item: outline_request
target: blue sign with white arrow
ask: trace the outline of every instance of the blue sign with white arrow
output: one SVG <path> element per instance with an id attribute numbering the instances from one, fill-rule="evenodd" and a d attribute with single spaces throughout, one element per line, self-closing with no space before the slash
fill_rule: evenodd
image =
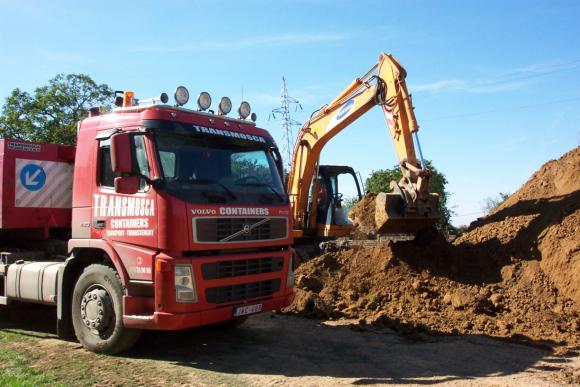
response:
<path id="1" fill-rule="evenodd" d="M 45 185 L 46 181 L 46 174 L 42 166 L 34 164 L 26 164 L 22 169 L 20 173 L 20 181 L 23 187 L 31 191 L 36 191 L 41 189 Z"/>

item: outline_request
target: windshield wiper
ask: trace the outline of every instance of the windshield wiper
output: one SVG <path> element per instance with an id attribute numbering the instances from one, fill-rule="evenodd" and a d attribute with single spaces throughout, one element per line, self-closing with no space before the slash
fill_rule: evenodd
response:
<path id="1" fill-rule="evenodd" d="M 224 184 L 217 180 L 213 179 L 206 179 L 184 178 L 176 178 L 178 179 L 174 179 L 174 181 L 192 184 L 216 184 L 222 187 L 228 194 L 233 200 L 237 200 L 237 196 Z"/>
<path id="2" fill-rule="evenodd" d="M 268 183 L 258 182 L 247 182 L 245 183 L 236 183 L 236 185 L 245 186 L 261 186 L 269 188 L 278 198 L 281 202 L 285 202 L 284 198 L 272 185 Z"/>

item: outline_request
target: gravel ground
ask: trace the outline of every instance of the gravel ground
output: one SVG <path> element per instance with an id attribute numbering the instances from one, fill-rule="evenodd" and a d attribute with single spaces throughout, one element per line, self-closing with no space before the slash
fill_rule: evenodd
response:
<path id="1" fill-rule="evenodd" d="M 226 330 L 212 327 L 180 332 L 147 332 L 132 352 L 116 357 L 95 355 L 86 351 L 77 343 L 61 341 L 54 337 L 52 318 L 53 308 L 40 308 L 10 313 L 0 308 L 0 333 L 17 339 L 4 341 L 3 346 L 21 353 L 29 367 L 49 375 L 53 383 L 115 385 L 278 385 L 327 386 L 341 384 L 373 384 L 382 385 L 403 384 L 420 385 L 441 383 L 455 385 L 483 385 L 548 386 L 580 383 L 580 356 L 573 352 L 558 356 L 547 347 L 497 339 L 481 335 L 422 335 L 404 336 L 387 329 L 380 330 L 349 325 L 349 321 L 325 322 L 292 316 L 265 314 L 252 317 L 241 327 Z"/>

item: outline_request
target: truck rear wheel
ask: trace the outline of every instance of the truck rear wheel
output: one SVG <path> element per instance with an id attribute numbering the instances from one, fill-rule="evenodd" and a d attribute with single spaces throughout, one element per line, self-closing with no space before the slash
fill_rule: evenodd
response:
<path id="1" fill-rule="evenodd" d="M 115 270 L 105 265 L 94 264 L 85 268 L 74 287 L 72 302 L 72 320 L 76 336 L 79 341 L 86 349 L 97 353 L 116 354 L 127 350 L 135 344 L 140 335 L 140 330 L 124 328 L 122 304 L 123 288 L 119 277 Z"/>

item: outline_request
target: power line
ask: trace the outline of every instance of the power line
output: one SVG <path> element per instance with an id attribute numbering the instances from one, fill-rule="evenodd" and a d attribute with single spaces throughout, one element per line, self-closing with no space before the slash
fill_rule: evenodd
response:
<path id="1" fill-rule="evenodd" d="M 485 212 L 481 211 L 477 211 L 479 212 L 475 212 L 463 214 L 458 214 L 452 216 L 456 217 L 463 217 L 477 215 L 481 214 L 485 214 Z"/>
<path id="2" fill-rule="evenodd" d="M 545 106 L 576 101 L 580 101 L 580 97 L 568 98 L 570 99 L 557 100 L 549 101 L 541 103 L 501 108 L 484 111 L 453 115 L 432 118 L 424 121 L 427 122 L 458 118 L 475 116 L 488 114 L 493 113 L 511 111 Z"/>
<path id="3" fill-rule="evenodd" d="M 281 114 L 282 132 L 282 152 L 286 157 L 286 164 L 289 170 L 291 162 L 294 145 L 294 141 L 293 126 L 301 126 L 301 124 L 290 117 L 290 106 L 295 104 L 295 112 L 299 107 L 302 111 L 302 106 L 298 100 L 288 95 L 288 93 L 285 78 L 282 76 L 281 91 L 281 106 L 271 111 L 270 117 L 276 119 L 276 114 Z"/>
<path id="4" fill-rule="evenodd" d="M 534 78 L 538 78 L 555 74 L 562 72 L 577 70 L 580 66 L 580 60 L 574 60 L 569 62 L 554 65 L 552 69 L 546 69 L 533 72 L 533 70 L 529 70 L 527 75 L 525 70 L 515 71 L 494 76 L 486 80 L 477 80 L 470 82 L 464 82 L 474 87 L 491 87 L 512 82 L 522 81 Z M 411 93 L 414 95 L 433 94 L 430 90 L 424 90 L 422 91 L 418 91 Z"/>
<path id="5" fill-rule="evenodd" d="M 574 61 L 568 62 L 557 65 L 554 65 L 552 69 L 539 70 L 535 72 L 529 70 L 527 75 L 525 71 L 517 71 L 510 73 L 499 75 L 494 78 L 488 83 L 484 83 L 485 86 L 492 85 L 499 83 L 511 82 L 516 81 L 524 80 L 546 76 L 562 72 L 577 70 L 580 66 L 580 60 L 576 60 Z"/>

